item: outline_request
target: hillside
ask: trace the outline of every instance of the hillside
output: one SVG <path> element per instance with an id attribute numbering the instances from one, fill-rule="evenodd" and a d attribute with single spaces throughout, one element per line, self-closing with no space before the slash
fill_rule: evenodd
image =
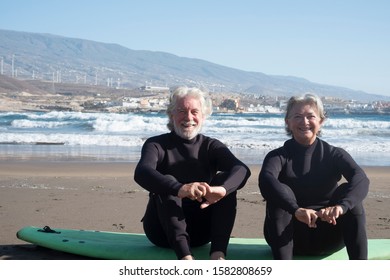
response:
<path id="1" fill-rule="evenodd" d="M 46 81 L 32 80 L 21 80 L 5 76 L 0 74 L 0 112 L 23 111 L 49 111 L 51 110 L 62 111 L 96 111 L 105 110 L 97 105 L 92 108 L 87 108 L 94 104 L 105 104 L 121 100 L 124 96 L 129 97 L 147 97 L 148 95 L 138 90 L 109 88 L 110 87 L 83 84 L 61 83 L 55 83 Z"/>
<path id="2" fill-rule="evenodd" d="M 181 57 L 169 53 L 140 50 L 132 50 L 119 45 L 102 43 L 86 40 L 63 37 L 54 35 L 0 30 L 0 56 L 3 60 L 3 74 L 21 79 L 52 81 L 56 83 L 69 83 L 122 88 L 137 88 L 147 84 L 157 86 L 174 86 L 178 85 L 201 86 L 215 92 L 226 92 L 247 93 L 256 95 L 279 96 L 289 96 L 306 92 L 313 92 L 321 96 L 327 96 L 364 101 L 381 100 L 390 100 L 390 97 L 379 96 L 334 86 L 313 83 L 305 79 L 296 77 L 267 75 L 263 73 L 243 71 L 208 62 L 203 60 Z"/>

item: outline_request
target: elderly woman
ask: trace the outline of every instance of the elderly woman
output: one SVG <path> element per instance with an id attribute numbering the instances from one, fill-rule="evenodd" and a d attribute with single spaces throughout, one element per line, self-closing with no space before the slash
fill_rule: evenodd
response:
<path id="1" fill-rule="evenodd" d="M 292 259 L 295 254 L 317 255 L 334 252 L 345 245 L 350 259 L 367 259 L 367 239 L 365 225 L 365 214 L 362 202 L 368 193 L 369 181 L 365 173 L 345 150 L 331 145 L 319 138 L 321 127 L 326 119 L 321 99 L 314 95 L 308 94 L 303 96 L 290 98 L 285 117 L 286 132 L 293 137 L 286 141 L 283 146 L 269 152 L 264 160 L 259 176 L 259 187 L 262 195 L 266 201 L 266 214 L 264 228 L 264 235 L 266 240 L 271 247 L 274 259 Z M 338 184 L 343 176 L 347 182 Z"/>
<path id="2" fill-rule="evenodd" d="M 200 133 L 204 122 L 211 113 L 212 105 L 208 93 L 196 88 L 179 87 L 171 94 L 169 106 L 167 112 L 169 118 L 168 127 L 171 132 L 149 138 L 143 145 L 140 160 L 135 170 L 134 179 L 142 187 L 149 191 L 149 200 L 143 222 L 145 233 L 151 242 L 158 246 L 172 248 L 175 252 L 178 259 L 193 259 L 191 248 L 211 242 L 210 259 L 225 259 L 230 236 L 236 216 L 236 194 L 238 189 L 243 187 L 250 175 L 250 171 L 247 166 L 237 159 L 225 145 L 216 139 L 208 137 Z"/>

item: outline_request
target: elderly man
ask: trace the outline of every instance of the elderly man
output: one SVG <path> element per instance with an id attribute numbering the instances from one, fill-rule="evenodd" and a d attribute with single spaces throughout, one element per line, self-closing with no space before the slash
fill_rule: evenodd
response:
<path id="1" fill-rule="evenodd" d="M 200 133 L 205 120 L 212 112 L 211 100 L 206 92 L 196 88 L 179 87 L 171 95 L 167 113 L 169 117 L 168 129 L 172 132 L 148 138 L 142 149 L 140 160 L 135 170 L 134 179 L 142 187 L 149 191 L 149 200 L 143 220 L 144 229 L 147 236 L 151 242 L 158 246 L 172 248 L 175 252 L 178 259 L 194 259 L 190 247 L 203 245 L 211 242 L 210 259 L 225 259 L 228 245 L 236 214 L 236 196 L 237 190 L 243 187 L 250 175 L 250 171 L 247 166 L 237 159 L 227 147 L 218 140 L 204 135 Z"/>

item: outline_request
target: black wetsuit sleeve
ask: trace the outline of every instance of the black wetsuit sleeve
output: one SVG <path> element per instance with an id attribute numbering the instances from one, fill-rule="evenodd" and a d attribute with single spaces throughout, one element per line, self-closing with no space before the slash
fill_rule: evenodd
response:
<path id="1" fill-rule="evenodd" d="M 224 181 L 223 186 L 226 189 L 226 193 L 229 194 L 243 187 L 246 183 L 251 174 L 250 169 L 233 154 L 224 144 L 219 141 L 214 139 L 211 145 L 209 150 L 211 154 L 209 159 L 216 162 L 216 170 L 219 171 L 224 172 L 228 175 Z"/>
<path id="2" fill-rule="evenodd" d="M 259 185 L 260 191 L 265 200 L 270 201 L 292 214 L 299 208 L 296 198 L 293 193 L 287 190 L 288 186 L 282 184 L 279 180 L 279 176 L 282 171 L 284 165 L 286 160 L 282 151 L 283 148 L 279 148 L 268 153 L 265 158 L 260 172 L 258 181 Z"/>
<path id="3" fill-rule="evenodd" d="M 340 205 L 343 208 L 344 212 L 353 208 L 359 203 L 361 203 L 368 193 L 369 187 L 369 180 L 364 171 L 363 170 L 346 151 L 340 148 L 335 148 L 334 161 L 336 167 L 339 171 L 349 183 L 347 187 L 343 197 L 336 204 Z"/>
<path id="4" fill-rule="evenodd" d="M 164 175 L 157 170 L 157 166 L 159 162 L 161 162 L 163 155 L 163 150 L 159 142 L 148 139 L 144 144 L 141 151 L 141 157 L 135 169 L 134 176 L 134 180 L 142 187 L 152 193 L 161 194 L 166 194 L 177 195 L 179 190 L 183 184 L 180 183 L 175 180 L 174 179 Z"/>

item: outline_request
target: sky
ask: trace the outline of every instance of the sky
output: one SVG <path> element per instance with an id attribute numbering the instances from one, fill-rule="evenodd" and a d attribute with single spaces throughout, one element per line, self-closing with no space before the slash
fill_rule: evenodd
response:
<path id="1" fill-rule="evenodd" d="M 167 52 L 182 57 L 195 58 L 242 70 L 259 72 L 270 75 L 294 76 L 307 79 L 312 82 L 349 88 L 375 94 L 390 95 L 390 1 L 385 0 L 192 0 L 36 0 L 0 0 L 0 29 L 51 34 L 100 42 L 119 44 L 130 49 Z"/>

